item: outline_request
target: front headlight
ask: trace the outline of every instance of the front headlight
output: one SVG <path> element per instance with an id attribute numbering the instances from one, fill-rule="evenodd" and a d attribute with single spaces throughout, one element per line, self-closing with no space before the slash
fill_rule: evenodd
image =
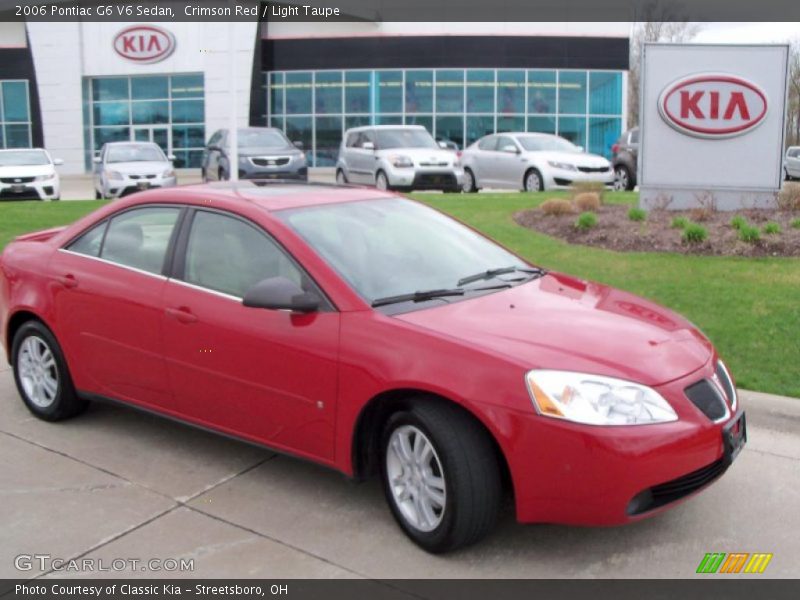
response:
<path id="1" fill-rule="evenodd" d="M 396 168 L 410 168 L 414 166 L 412 159 L 406 156 L 400 155 L 397 155 L 388 157 L 389 162 Z"/>
<path id="2" fill-rule="evenodd" d="M 564 163 L 555 161 L 548 161 L 548 164 L 552 167 L 558 169 L 571 171 L 575 171 L 577 170 L 576 166 L 568 163 Z"/>
<path id="3" fill-rule="evenodd" d="M 546 416 L 593 425 L 640 425 L 675 421 L 679 418 L 667 401 L 652 388 L 632 382 L 609 377 L 566 371 L 534 370 L 527 373 L 526 382 L 533 402 L 539 413 Z"/>
<path id="4" fill-rule="evenodd" d="M 170 178 L 175 176 L 175 170 L 171 168 L 164 171 L 161 176 L 163 178 Z"/>
<path id="5" fill-rule="evenodd" d="M 122 180 L 124 176 L 120 173 L 116 171 L 111 170 L 107 170 L 106 175 L 108 179 L 117 180 Z"/>
<path id="6" fill-rule="evenodd" d="M 56 176 L 53 174 L 50 174 L 46 175 L 42 175 L 34 177 L 34 181 L 37 182 L 41 182 L 50 180 L 54 178 Z"/>

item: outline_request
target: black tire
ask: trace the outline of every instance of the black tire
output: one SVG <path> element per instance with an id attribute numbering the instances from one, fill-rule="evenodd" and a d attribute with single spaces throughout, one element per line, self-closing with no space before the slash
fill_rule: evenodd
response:
<path id="1" fill-rule="evenodd" d="M 388 177 L 383 170 L 379 170 L 376 174 L 375 179 L 375 187 L 380 190 L 387 191 L 393 191 L 393 188 L 389 182 Z M 380 182 L 382 177 L 385 183 L 385 187 Z"/>
<path id="2" fill-rule="evenodd" d="M 615 169 L 615 180 L 614 187 L 615 191 L 631 191 L 635 188 L 635 183 L 628 168 L 624 165 L 618 165 Z"/>
<path id="3" fill-rule="evenodd" d="M 465 181 L 462 187 L 462 191 L 465 193 L 476 193 L 478 190 L 474 174 L 469 168 L 463 169 L 466 177 L 468 174 L 468 178 L 465 177 Z"/>
<path id="4" fill-rule="evenodd" d="M 85 410 L 88 404 L 86 400 L 79 398 L 75 391 L 61 348 L 50 330 L 39 321 L 32 320 L 23 324 L 15 334 L 12 345 L 12 354 L 14 378 L 19 393 L 30 412 L 40 419 L 47 421 L 59 421 L 75 416 Z M 24 367 L 24 345 L 28 340 L 36 344 L 43 343 L 51 354 L 53 359 L 53 365 L 46 370 L 56 381 L 56 391 L 51 402 L 45 406 L 38 404 L 29 393 L 30 384 L 23 381 L 24 375 L 20 374 Z"/>
<path id="5" fill-rule="evenodd" d="M 95 191 L 95 199 L 97 200 L 101 200 L 102 198 L 101 193 L 96 190 Z"/>
<path id="6" fill-rule="evenodd" d="M 394 413 L 387 421 L 381 437 L 381 474 L 386 498 L 395 519 L 409 538 L 428 552 L 441 553 L 454 550 L 477 542 L 492 530 L 496 522 L 502 495 L 500 471 L 492 441 L 480 424 L 458 407 L 435 400 L 420 399 L 412 404 L 410 409 Z M 433 447 L 435 456 L 441 464 L 445 493 L 444 506 L 438 514 L 439 523 L 434 529 L 425 531 L 415 526 L 401 511 L 390 481 L 388 455 L 393 432 L 409 431 L 409 426 L 422 432 Z"/>
<path id="7" fill-rule="evenodd" d="M 227 180 L 227 174 L 225 170 L 223 169 L 219 169 L 218 174 L 218 181 L 223 181 Z"/>
<path id="8" fill-rule="evenodd" d="M 345 174 L 343 170 L 342 169 L 338 169 L 336 173 L 336 181 L 337 185 L 346 185 L 349 183 Z"/>
<path id="9" fill-rule="evenodd" d="M 534 168 L 527 170 L 523 179 L 523 187 L 524 191 L 529 192 L 539 192 L 544 191 L 544 182 L 541 174 L 538 169 Z M 531 181 L 531 175 L 535 175 L 538 179 L 538 183 L 532 185 L 530 179 Z M 537 189 L 532 189 L 535 187 Z"/>

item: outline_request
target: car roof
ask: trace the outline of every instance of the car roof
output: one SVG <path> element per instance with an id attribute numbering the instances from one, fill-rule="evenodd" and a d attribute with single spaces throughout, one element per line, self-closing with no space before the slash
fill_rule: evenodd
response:
<path id="1" fill-rule="evenodd" d="M 45 148 L 41 148 L 35 147 L 37 148 L 8 148 L 0 149 L 0 153 L 10 152 L 29 151 L 39 151 L 46 152 Z"/>
<path id="2" fill-rule="evenodd" d="M 386 124 L 382 125 L 372 125 L 362 126 L 351 128 L 346 130 L 346 133 L 353 132 L 368 130 L 395 129 L 418 129 L 425 130 L 425 127 L 421 125 L 407 125 L 397 124 L 395 125 Z"/>
<path id="3" fill-rule="evenodd" d="M 287 183 L 271 181 L 258 185 L 249 180 L 234 182 L 227 181 L 175 187 L 149 191 L 130 196 L 154 202 L 157 196 L 168 195 L 170 199 L 174 200 L 182 196 L 191 200 L 193 204 L 199 201 L 205 204 L 212 202 L 222 204 L 246 202 L 271 212 L 285 209 L 377 199 L 398 197 L 392 193 L 380 191 L 374 188 L 315 183 Z"/>
<path id="4" fill-rule="evenodd" d="M 155 142 L 133 141 L 119 141 L 115 142 L 108 142 L 103 145 L 108 146 L 143 146 L 152 147 L 154 146 L 160 148 Z"/>

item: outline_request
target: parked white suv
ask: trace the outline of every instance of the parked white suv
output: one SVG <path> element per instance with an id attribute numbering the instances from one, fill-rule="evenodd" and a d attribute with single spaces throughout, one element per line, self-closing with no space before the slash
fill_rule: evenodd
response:
<path id="1" fill-rule="evenodd" d="M 352 183 L 374 185 L 381 190 L 441 190 L 449 192 L 459 192 L 463 181 L 463 172 L 457 154 L 441 147 L 423 126 L 413 126 L 384 125 L 353 128 L 346 131 L 340 147 L 336 170 L 338 184 Z"/>
<path id="2" fill-rule="evenodd" d="M 786 180 L 791 180 L 800 178 L 800 146 L 790 146 L 786 152 L 784 165 L 785 177 Z"/>
<path id="3" fill-rule="evenodd" d="M 12 149 L 0 150 L 0 200 L 51 200 L 55 201 L 60 199 L 60 180 L 55 167 L 64 163 L 59 159 L 53 160 L 46 150 L 36 148 L 34 149 Z"/>

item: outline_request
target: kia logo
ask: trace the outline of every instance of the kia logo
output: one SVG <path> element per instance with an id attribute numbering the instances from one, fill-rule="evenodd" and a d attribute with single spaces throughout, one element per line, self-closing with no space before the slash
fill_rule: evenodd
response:
<path id="1" fill-rule="evenodd" d="M 176 45 L 175 38 L 172 33 L 160 27 L 149 25 L 139 25 L 126 28 L 118 33 L 113 42 L 114 49 L 118 55 L 128 60 L 143 64 L 155 63 L 165 59 L 173 53 Z"/>
<path id="2" fill-rule="evenodd" d="M 749 81 L 737 76 L 726 74 L 696 74 L 671 83 L 664 89 L 659 98 L 658 107 L 662 118 L 671 126 L 680 132 L 691 136 L 707 138 L 725 138 L 744 134 L 759 125 L 765 118 L 768 107 L 767 97 L 761 88 Z"/>

